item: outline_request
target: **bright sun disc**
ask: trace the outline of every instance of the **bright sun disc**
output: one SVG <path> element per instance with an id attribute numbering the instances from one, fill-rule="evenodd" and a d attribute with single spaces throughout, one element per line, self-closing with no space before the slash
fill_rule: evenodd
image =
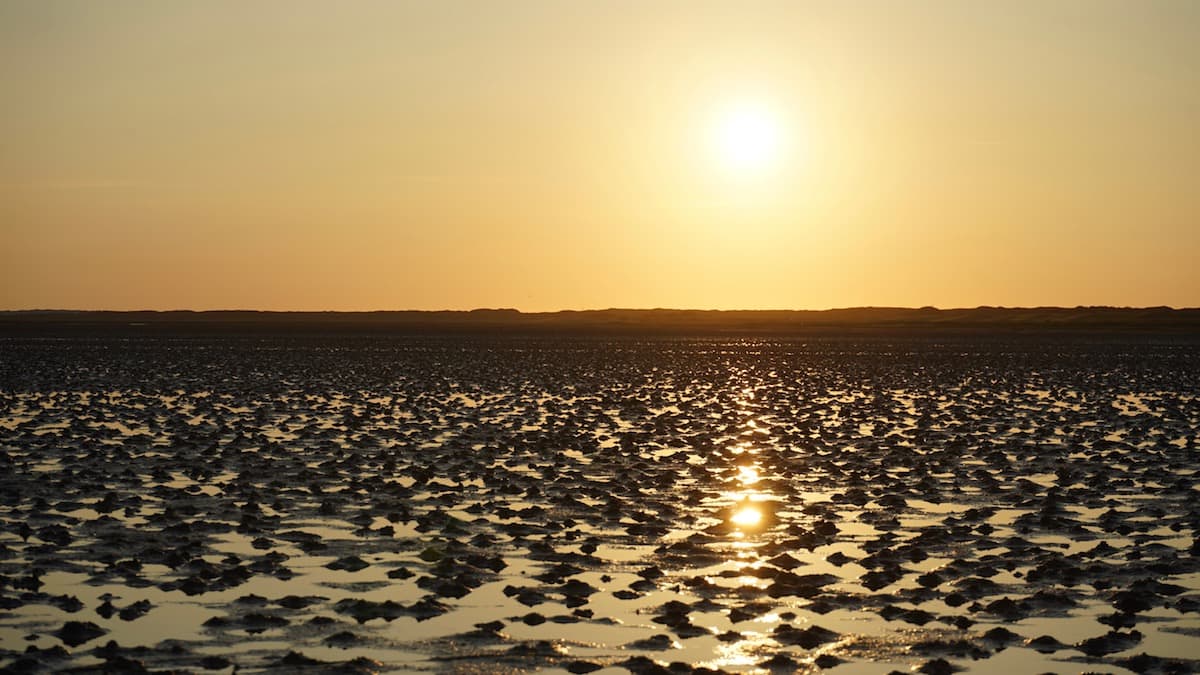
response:
<path id="1" fill-rule="evenodd" d="M 778 118 L 765 106 L 755 103 L 742 103 L 729 106 L 719 112 L 713 123 L 711 139 L 714 153 L 721 166 L 729 172 L 740 175 L 763 172 L 776 164 L 781 153 L 782 131 Z"/>

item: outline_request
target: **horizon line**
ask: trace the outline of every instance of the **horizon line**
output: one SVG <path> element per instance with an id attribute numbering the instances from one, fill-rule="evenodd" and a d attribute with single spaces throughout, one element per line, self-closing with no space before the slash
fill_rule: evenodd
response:
<path id="1" fill-rule="evenodd" d="M 149 308 L 133 309 L 99 309 L 45 308 L 0 309 L 2 314 L 31 313 L 248 313 L 273 314 L 371 314 L 394 313 L 479 313 L 488 312 L 526 315 L 597 312 L 757 312 L 761 313 L 802 312 L 816 313 L 861 310 L 937 311 L 942 312 L 988 310 L 1159 310 L 1184 311 L 1200 309 L 1200 305 L 1178 307 L 1170 305 L 1011 305 L 985 305 L 970 307 L 942 307 L 927 305 L 917 307 L 897 305 L 861 305 L 815 309 L 809 308 L 735 309 L 667 307 L 612 307 L 579 309 L 565 308 L 550 310 L 526 310 L 510 307 L 477 307 L 469 309 L 276 309 L 226 308 L 195 309 L 191 308 L 156 309 Z"/>

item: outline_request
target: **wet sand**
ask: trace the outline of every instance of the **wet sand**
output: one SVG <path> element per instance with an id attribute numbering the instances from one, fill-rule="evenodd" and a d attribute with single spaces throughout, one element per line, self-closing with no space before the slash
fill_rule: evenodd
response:
<path id="1" fill-rule="evenodd" d="M 7 338 L 0 342 L 0 663 L 3 672 L 172 670 L 198 672 L 713 672 L 1197 672 L 1200 668 L 1200 506 L 1197 499 L 1200 345 L 1185 335 L 1158 339 L 1078 335 L 1072 337 L 847 339 L 408 337 Z"/>

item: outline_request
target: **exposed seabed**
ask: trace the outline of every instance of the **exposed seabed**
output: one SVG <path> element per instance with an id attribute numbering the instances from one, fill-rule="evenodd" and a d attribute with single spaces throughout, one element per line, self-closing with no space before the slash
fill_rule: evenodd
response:
<path id="1" fill-rule="evenodd" d="M 1197 496 L 1200 346 L 1181 342 L 1008 339 L 813 340 L 290 339 L 92 340 L 8 340 L 0 350 L 0 666 L 7 672 L 58 670 L 320 671 L 773 672 L 1197 672 L 1200 668 L 1200 508 Z"/>

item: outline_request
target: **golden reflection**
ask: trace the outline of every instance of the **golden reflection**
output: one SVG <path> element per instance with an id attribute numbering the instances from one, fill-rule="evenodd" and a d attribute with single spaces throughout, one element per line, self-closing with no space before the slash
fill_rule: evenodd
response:
<path id="1" fill-rule="evenodd" d="M 741 443 L 731 447 L 730 452 L 735 455 L 739 455 L 744 453 L 749 450 L 749 443 Z"/>
<path id="2" fill-rule="evenodd" d="M 758 482 L 760 478 L 758 471 L 754 467 L 748 466 L 739 466 L 737 479 L 744 487 Z"/>
<path id="3" fill-rule="evenodd" d="M 764 518 L 761 510 L 755 506 L 747 504 L 738 507 L 730 518 L 730 522 L 741 527 L 751 528 L 760 524 Z"/>
<path id="4" fill-rule="evenodd" d="M 769 656 L 777 646 L 768 634 L 757 632 L 741 632 L 742 639 L 735 642 L 718 645 L 715 651 L 713 660 L 701 665 L 711 668 L 740 669 L 752 668 Z"/>
<path id="5" fill-rule="evenodd" d="M 732 504 L 724 509 L 721 516 L 726 528 L 725 533 L 735 539 L 740 539 L 749 534 L 770 528 L 775 523 L 775 511 L 776 505 L 768 493 L 747 490 L 739 492 L 725 492 L 724 496 L 733 500 Z M 744 467 L 756 477 L 758 473 L 751 468 Z"/>

